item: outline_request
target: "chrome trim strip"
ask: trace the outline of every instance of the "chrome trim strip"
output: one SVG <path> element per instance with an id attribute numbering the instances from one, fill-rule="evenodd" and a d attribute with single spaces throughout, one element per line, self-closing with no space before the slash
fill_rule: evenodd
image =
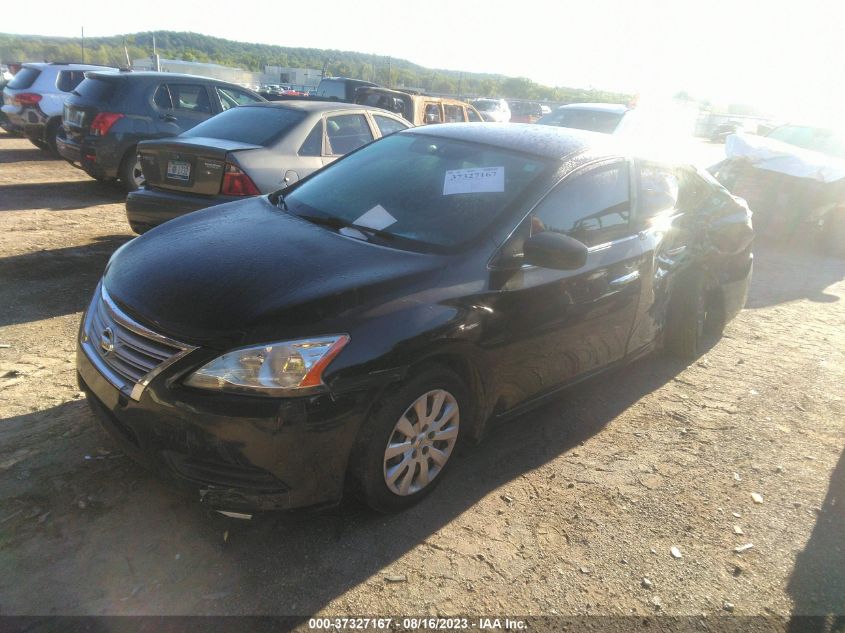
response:
<path id="1" fill-rule="evenodd" d="M 615 287 L 623 286 L 640 278 L 640 270 L 635 270 L 632 272 L 612 280 L 608 284 Z"/>
<path id="2" fill-rule="evenodd" d="M 183 343 L 157 333 L 134 321 L 117 306 L 108 294 L 101 281 L 85 316 L 80 343 L 85 354 L 95 367 L 111 384 L 137 402 L 149 383 L 166 369 L 198 347 Z M 92 322 L 100 301 L 105 305 L 109 317 L 119 325 L 142 337 L 178 349 L 175 353 L 161 362 L 134 383 L 120 376 L 100 355 L 96 350 L 89 334 Z M 127 392 L 131 384 L 131 390 Z"/>

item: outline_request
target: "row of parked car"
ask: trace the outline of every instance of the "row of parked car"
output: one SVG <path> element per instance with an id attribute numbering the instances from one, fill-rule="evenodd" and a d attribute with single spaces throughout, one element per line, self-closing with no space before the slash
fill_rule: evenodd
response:
<path id="1" fill-rule="evenodd" d="M 411 126 L 447 123 L 520 121 L 620 135 L 637 130 L 640 112 L 622 104 L 568 104 L 539 116 L 541 104 L 490 99 L 463 101 L 388 89 L 360 79 L 324 77 L 314 95 L 268 95 L 272 103 L 251 89 L 214 79 L 168 73 L 119 71 L 113 68 L 72 64 L 26 63 L 4 89 L 3 112 L 11 126 L 23 131 L 38 147 L 54 151 L 98 180 L 119 180 L 128 192 L 127 213 L 132 230 L 141 233 L 178 215 L 247 196 L 268 193 L 293 183 L 367 143 Z M 815 163 L 799 156 L 802 149 L 811 149 L 841 161 L 842 150 L 831 134 L 803 126 L 787 125 L 770 132 L 764 168 L 756 169 L 751 156 L 735 157 L 712 171 L 731 190 L 748 199 L 755 209 L 778 208 L 774 222 L 762 221 L 794 232 L 803 224 L 820 231 L 831 251 L 843 253 L 845 240 L 842 179 L 830 178 L 814 183 Z M 771 167 L 778 161 L 797 164 L 811 175 Z"/>

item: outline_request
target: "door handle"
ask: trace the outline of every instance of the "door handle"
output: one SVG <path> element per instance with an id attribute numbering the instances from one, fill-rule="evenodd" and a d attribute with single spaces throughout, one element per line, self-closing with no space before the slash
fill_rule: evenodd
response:
<path id="1" fill-rule="evenodd" d="M 632 272 L 612 280 L 609 283 L 610 286 L 615 287 L 620 287 L 626 285 L 639 279 L 640 275 L 639 269 Z"/>

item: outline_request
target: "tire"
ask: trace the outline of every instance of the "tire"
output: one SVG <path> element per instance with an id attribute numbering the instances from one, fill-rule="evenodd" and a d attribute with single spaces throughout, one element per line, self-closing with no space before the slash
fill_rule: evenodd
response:
<path id="1" fill-rule="evenodd" d="M 368 506 L 379 512 L 396 512 L 413 506 L 429 494 L 442 480 L 445 472 L 453 461 L 460 438 L 461 418 L 467 421 L 470 403 L 466 386 L 454 372 L 440 366 L 432 366 L 419 373 L 392 392 L 365 423 L 357 439 L 350 466 L 350 473 L 359 495 Z"/>
<path id="2" fill-rule="evenodd" d="M 121 163 L 119 171 L 119 178 L 124 188 L 127 192 L 136 191 L 143 185 L 145 181 L 135 147 L 127 151 Z"/>
<path id="3" fill-rule="evenodd" d="M 840 207 L 831 211 L 825 220 L 822 233 L 825 251 L 829 254 L 841 258 L 845 258 L 845 207 Z"/>
<path id="4" fill-rule="evenodd" d="M 721 303 L 718 299 L 718 289 L 710 289 L 706 287 L 704 274 L 699 271 L 689 271 L 682 275 L 673 286 L 667 310 L 664 343 L 665 350 L 674 356 L 684 360 L 694 360 L 704 351 L 705 341 L 720 337 L 724 327 L 724 319 L 719 308 Z"/>
<path id="5" fill-rule="evenodd" d="M 45 133 L 45 140 L 47 147 L 54 155 L 59 156 L 56 141 L 58 131 L 61 124 L 61 118 L 57 118 L 49 122 Z"/>

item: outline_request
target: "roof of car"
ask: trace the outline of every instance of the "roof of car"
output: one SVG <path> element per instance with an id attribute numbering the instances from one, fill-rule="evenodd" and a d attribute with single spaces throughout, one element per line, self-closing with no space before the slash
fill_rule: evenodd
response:
<path id="1" fill-rule="evenodd" d="M 197 75 L 167 72 L 147 71 L 122 71 L 118 73 L 102 73 L 102 71 L 95 71 L 91 73 L 94 75 L 104 74 L 113 79 L 116 75 L 120 77 L 128 77 L 141 79 L 145 78 L 152 79 L 182 80 L 201 81 L 237 86 L 237 84 L 223 80 Z"/>
<path id="2" fill-rule="evenodd" d="M 370 106 L 339 101 L 325 101 L 300 99 L 292 99 L 291 100 L 273 101 L 245 104 L 239 107 L 283 107 L 301 110 L 305 112 L 310 112 L 328 110 L 334 111 L 341 110 L 377 110 L 381 112 L 386 112 L 386 111 Z"/>
<path id="3" fill-rule="evenodd" d="M 557 109 L 572 109 L 595 110 L 623 114 L 631 109 L 623 104 L 601 103 L 573 103 L 561 106 Z"/>
<path id="4" fill-rule="evenodd" d="M 607 135 L 575 129 L 529 124 L 471 123 L 450 123 L 413 128 L 404 133 L 420 134 L 489 145 L 551 159 L 558 159 L 593 147 L 608 145 Z"/>
<path id="5" fill-rule="evenodd" d="M 67 63 L 61 62 L 27 62 L 22 64 L 22 67 L 28 67 L 41 69 L 48 68 L 58 68 L 68 70 L 95 70 L 102 71 L 111 70 L 115 71 L 118 69 L 109 66 L 86 64 L 71 62 Z"/>

